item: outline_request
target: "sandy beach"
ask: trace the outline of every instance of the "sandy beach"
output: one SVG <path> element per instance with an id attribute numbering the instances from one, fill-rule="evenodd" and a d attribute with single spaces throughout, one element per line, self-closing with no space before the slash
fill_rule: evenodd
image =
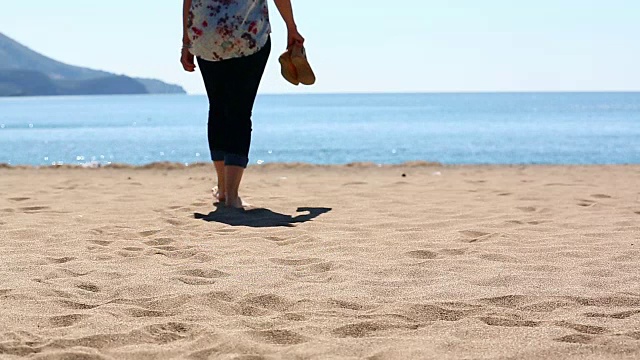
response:
<path id="1" fill-rule="evenodd" d="M 640 166 L 444 166 L 417 163 L 382 167 L 364 163 L 350 166 L 270 165 L 249 168 L 242 186 L 243 198 L 257 209 L 241 213 L 212 206 L 213 171 L 210 166 L 157 165 L 144 168 L 0 168 L 0 358 L 91 359 L 459 359 L 640 359 Z"/>

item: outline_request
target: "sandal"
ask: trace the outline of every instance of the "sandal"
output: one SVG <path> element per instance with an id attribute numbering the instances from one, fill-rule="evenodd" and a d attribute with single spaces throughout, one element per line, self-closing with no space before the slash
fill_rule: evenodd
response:
<path id="1" fill-rule="evenodd" d="M 305 85 L 311 85 L 315 83 L 316 79 L 315 75 L 307 59 L 306 54 L 305 48 L 303 46 L 293 45 L 290 49 L 290 58 L 297 72 L 297 78 L 299 82 Z"/>
<path id="2" fill-rule="evenodd" d="M 299 85 L 300 81 L 298 80 L 298 76 L 296 68 L 291 60 L 291 52 L 289 48 L 287 51 L 280 55 L 279 60 L 281 67 L 281 73 L 284 78 L 289 82 L 294 85 Z"/>

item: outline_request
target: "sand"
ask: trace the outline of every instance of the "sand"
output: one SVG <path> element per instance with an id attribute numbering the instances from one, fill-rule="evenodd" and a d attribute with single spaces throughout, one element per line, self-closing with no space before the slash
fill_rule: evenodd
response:
<path id="1" fill-rule="evenodd" d="M 212 173 L 210 166 L 163 166 L 86 169 L 58 168 L 1 168 L 0 179 L 0 358 L 99 359 L 524 359 L 640 359 L 640 166 L 428 166 L 421 164 L 387 167 L 363 164 L 327 167 L 292 164 L 249 168 L 244 184 L 245 201 L 264 208 L 242 214 L 213 207 L 211 199 Z"/>

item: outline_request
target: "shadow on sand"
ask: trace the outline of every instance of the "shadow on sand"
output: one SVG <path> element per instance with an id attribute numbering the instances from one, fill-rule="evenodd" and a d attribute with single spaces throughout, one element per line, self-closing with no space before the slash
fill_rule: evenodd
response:
<path id="1" fill-rule="evenodd" d="M 216 204 L 216 210 L 207 215 L 198 213 L 194 214 L 195 219 L 201 219 L 208 222 L 216 222 L 234 226 L 244 226 L 260 228 L 271 227 L 292 227 L 299 223 L 303 223 L 314 219 L 319 216 L 332 210 L 331 208 L 313 207 L 299 207 L 296 212 L 307 212 L 307 214 L 298 215 L 294 217 L 276 212 L 263 208 L 259 208 L 247 210 L 243 210 L 227 208 L 224 205 Z"/>

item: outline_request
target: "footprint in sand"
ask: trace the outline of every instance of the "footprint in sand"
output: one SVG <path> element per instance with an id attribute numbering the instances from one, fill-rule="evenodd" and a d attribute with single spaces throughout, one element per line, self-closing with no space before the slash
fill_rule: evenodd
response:
<path id="1" fill-rule="evenodd" d="M 183 248 L 178 247 L 170 245 L 160 245 L 158 246 L 153 246 L 154 249 L 170 252 L 173 252 L 183 250 Z"/>
<path id="2" fill-rule="evenodd" d="M 544 186 L 574 186 L 573 184 L 559 183 L 547 183 L 549 184 L 544 184 Z"/>
<path id="3" fill-rule="evenodd" d="M 287 238 L 285 237 L 272 236 L 268 236 L 263 239 L 265 239 L 274 242 L 282 242 L 287 240 Z"/>
<path id="4" fill-rule="evenodd" d="M 363 308 L 365 307 L 358 303 L 345 301 L 332 299 L 329 302 L 330 305 L 336 306 L 342 309 L 345 309 L 359 311 L 365 309 Z"/>
<path id="5" fill-rule="evenodd" d="M 28 197 L 14 197 L 12 198 L 7 199 L 13 201 L 17 202 L 20 202 L 25 201 L 31 199 Z"/>
<path id="6" fill-rule="evenodd" d="M 574 302 L 584 306 L 612 307 L 640 307 L 640 297 L 615 296 L 611 296 L 594 298 L 578 297 L 572 296 L 567 296 L 566 299 Z"/>
<path id="7" fill-rule="evenodd" d="M 267 236 L 263 238 L 266 240 L 271 241 L 280 246 L 284 246 L 296 244 L 302 242 L 314 242 L 318 239 L 309 235 L 300 235 L 292 237 L 274 236 Z"/>
<path id="8" fill-rule="evenodd" d="M 43 210 L 47 210 L 51 208 L 47 206 L 32 206 L 30 207 L 24 207 L 19 209 L 27 213 L 39 212 Z"/>
<path id="9" fill-rule="evenodd" d="M 81 303 L 65 300 L 58 301 L 63 307 L 76 310 L 87 310 L 96 308 L 101 305 L 92 305 Z"/>
<path id="10" fill-rule="evenodd" d="M 525 223 L 524 221 L 516 220 L 508 220 L 504 222 L 507 224 L 513 224 L 520 225 L 524 225 Z"/>
<path id="11" fill-rule="evenodd" d="M 132 252 L 124 250 L 119 250 L 114 253 L 124 258 L 132 258 L 140 256 L 135 252 Z"/>
<path id="12" fill-rule="evenodd" d="M 213 291 L 203 295 L 204 298 L 208 300 L 222 301 L 227 302 L 232 302 L 235 300 L 235 296 L 232 293 L 223 291 Z"/>
<path id="13" fill-rule="evenodd" d="M 374 336 L 377 332 L 392 329 L 406 329 L 415 330 L 420 326 L 413 324 L 396 324 L 383 322 L 370 321 L 366 322 L 363 322 L 346 325 L 332 330 L 331 333 L 335 336 L 343 338 L 362 338 L 372 336 Z"/>
<path id="14" fill-rule="evenodd" d="M 75 257 L 70 257 L 54 258 L 49 257 L 47 260 L 52 263 L 61 264 L 69 262 L 76 259 Z"/>
<path id="15" fill-rule="evenodd" d="M 640 309 L 638 310 L 632 310 L 621 312 L 611 314 L 599 313 L 585 313 L 584 315 L 588 317 L 610 318 L 615 319 L 626 319 L 636 315 L 640 315 Z"/>
<path id="16" fill-rule="evenodd" d="M 294 303 L 294 302 L 273 294 L 266 294 L 245 299 L 237 302 L 239 307 L 236 313 L 241 316 L 258 317 L 268 315 L 273 312 L 277 312 L 281 313 L 287 311 Z"/>
<path id="17" fill-rule="evenodd" d="M 529 305 L 518 307 L 518 310 L 524 311 L 537 312 L 545 312 L 549 313 L 561 308 L 570 307 L 574 304 L 566 301 L 543 301 L 535 303 Z"/>
<path id="18" fill-rule="evenodd" d="M 612 196 L 604 194 L 593 194 L 590 196 L 595 198 L 602 199 L 608 199 L 612 198 Z"/>
<path id="19" fill-rule="evenodd" d="M 172 247 L 171 252 L 164 249 L 156 249 L 151 251 L 148 255 L 159 255 L 164 256 L 171 259 L 177 259 L 181 260 L 183 259 L 194 258 L 201 261 L 206 261 L 210 260 L 210 257 L 207 257 L 207 255 L 200 251 L 191 247 L 178 249 Z"/>
<path id="20" fill-rule="evenodd" d="M 69 315 L 55 316 L 48 318 L 49 324 L 53 327 L 67 327 L 71 326 L 84 319 L 89 317 L 88 315 L 76 314 L 71 314 Z"/>
<path id="21" fill-rule="evenodd" d="M 296 266 L 292 273 L 286 275 L 287 278 L 297 281 L 316 283 L 323 283 L 335 281 L 340 281 L 340 276 L 333 271 L 339 266 L 334 263 L 335 262 L 327 261 L 308 264 L 310 265 L 296 265 Z"/>
<path id="22" fill-rule="evenodd" d="M 162 231 L 160 230 L 149 230 L 145 231 L 139 232 L 140 235 L 144 237 L 148 237 L 156 234 Z"/>
<path id="23" fill-rule="evenodd" d="M 472 315 L 476 311 L 472 310 L 465 310 L 449 309 L 430 304 L 416 304 L 405 307 L 400 313 L 404 317 L 411 319 L 416 322 L 448 321 L 453 322 L 461 320 Z M 450 306 L 455 304 L 449 304 Z"/>
<path id="24" fill-rule="evenodd" d="M 495 306 L 504 307 L 508 308 L 515 309 L 530 302 L 534 300 L 534 298 L 520 295 L 506 295 L 504 296 L 488 298 L 481 299 L 482 302 L 488 303 Z"/>
<path id="25" fill-rule="evenodd" d="M 465 238 L 463 241 L 471 243 L 476 242 L 485 238 L 489 235 L 491 235 L 491 233 L 484 232 L 478 231 L 466 230 L 464 231 L 460 231 L 460 232 Z"/>
<path id="26" fill-rule="evenodd" d="M 581 333 L 588 334 L 596 335 L 601 334 L 608 332 L 608 329 L 603 327 L 597 326 L 577 324 L 570 323 L 565 321 L 554 322 L 554 325 L 561 327 L 575 330 Z"/>
<path id="27" fill-rule="evenodd" d="M 145 249 L 138 247 L 126 247 L 124 248 L 123 249 L 123 250 L 137 252 L 142 251 Z"/>
<path id="28" fill-rule="evenodd" d="M 309 265 L 301 269 L 301 273 L 302 272 L 306 274 L 319 274 L 327 272 L 332 270 L 336 267 L 334 262 L 328 261 L 327 262 L 323 262 Z"/>
<path id="29" fill-rule="evenodd" d="M 507 255 L 495 253 L 490 253 L 486 254 L 482 254 L 478 256 L 478 258 L 490 261 L 508 263 L 516 263 L 520 262 L 520 260 L 514 257 Z"/>
<path id="30" fill-rule="evenodd" d="M 549 222 L 547 221 L 528 221 L 527 224 L 534 225 L 538 225 L 543 224 Z"/>
<path id="31" fill-rule="evenodd" d="M 38 279 L 34 279 L 34 281 L 37 280 L 43 281 L 55 279 L 70 278 L 82 277 L 89 274 L 89 272 L 83 273 L 79 272 L 75 272 L 67 269 L 55 269 L 44 274 L 42 278 Z"/>
<path id="32" fill-rule="evenodd" d="M 517 320 L 499 317 L 488 316 L 486 317 L 481 317 L 478 319 L 486 324 L 491 326 L 512 327 L 538 327 L 541 323 L 537 321 L 523 320 Z"/>
<path id="33" fill-rule="evenodd" d="M 169 322 L 167 323 L 163 323 L 150 325 L 143 328 L 143 331 L 155 340 L 153 341 L 158 344 L 165 344 L 185 338 L 189 333 L 193 331 L 193 325 L 176 322 Z"/>
<path id="34" fill-rule="evenodd" d="M 176 277 L 177 280 L 185 284 L 190 285 L 210 285 L 215 283 L 217 278 L 227 277 L 231 275 L 217 270 L 191 269 L 189 270 L 185 270 L 178 272 L 180 275 Z"/>
<path id="35" fill-rule="evenodd" d="M 295 332 L 288 330 L 265 330 L 263 331 L 251 331 L 247 333 L 253 340 L 260 342 L 269 344 L 282 345 L 294 345 L 303 343 L 308 341 L 307 338 Z"/>
<path id="36" fill-rule="evenodd" d="M 577 204 L 578 206 L 585 207 L 592 207 L 596 205 L 597 203 L 594 201 L 586 199 L 577 199 L 579 200 Z"/>
<path id="37" fill-rule="evenodd" d="M 176 241 L 170 238 L 159 238 L 157 239 L 146 241 L 143 243 L 149 246 L 163 246 L 171 244 L 175 242 Z"/>
<path id="38" fill-rule="evenodd" d="M 205 278 L 211 279 L 225 277 L 230 276 L 230 274 L 217 270 L 193 269 L 188 270 L 184 270 L 178 273 L 187 276 Z"/>
<path id="39" fill-rule="evenodd" d="M 90 335 L 71 339 L 65 338 L 58 338 L 47 341 L 46 345 L 39 347 L 37 351 L 39 352 L 47 349 L 51 350 L 55 349 L 57 353 L 55 358 L 64 359 L 94 359 L 95 357 L 79 350 L 72 350 L 72 348 L 79 347 L 98 350 L 99 349 L 122 347 L 132 345 L 136 345 L 142 342 L 133 334 L 128 334 L 116 333 L 114 334 L 104 334 Z"/>
<path id="40" fill-rule="evenodd" d="M 295 266 L 308 265 L 321 262 L 325 260 L 318 258 L 312 258 L 294 259 L 272 258 L 268 260 L 275 264 L 289 266 Z"/>
<path id="41" fill-rule="evenodd" d="M 125 310 L 125 312 L 128 316 L 135 317 L 162 317 L 171 316 L 168 313 L 160 311 L 152 310 L 141 308 L 130 308 Z"/>
<path id="42" fill-rule="evenodd" d="M 386 330 L 393 327 L 385 323 L 373 322 L 363 322 L 361 323 L 350 324 L 334 329 L 332 332 L 332 334 L 338 337 L 345 338 L 361 338 L 365 337 L 370 336 L 379 331 Z"/>
<path id="43" fill-rule="evenodd" d="M 76 286 L 78 288 L 87 291 L 91 292 L 96 293 L 100 291 L 99 287 L 93 284 L 88 283 L 84 283 Z"/>
<path id="44" fill-rule="evenodd" d="M 183 225 L 183 222 L 177 220 L 171 219 L 166 219 L 168 220 L 164 220 L 169 224 L 175 226 L 179 226 Z"/>
<path id="45" fill-rule="evenodd" d="M 247 298 L 239 302 L 241 305 L 279 312 L 284 312 L 286 311 L 295 304 L 295 302 L 284 297 L 274 294 L 265 294 Z"/>
<path id="46" fill-rule="evenodd" d="M 215 230 L 216 233 L 225 234 L 230 234 L 235 233 L 239 230 L 231 228 L 230 228 L 225 228 L 221 229 Z"/>
<path id="47" fill-rule="evenodd" d="M 555 341 L 568 343 L 579 344 L 587 344 L 592 343 L 594 339 L 592 336 L 581 334 L 572 334 L 574 335 L 569 335 L 554 339 Z"/>
<path id="48" fill-rule="evenodd" d="M 89 242 L 94 244 L 106 247 L 112 243 L 112 241 L 98 240 L 89 240 Z"/>
<path id="49" fill-rule="evenodd" d="M 269 312 L 263 309 L 261 309 L 251 306 L 241 306 L 237 312 L 237 315 L 248 317 L 259 317 L 264 316 L 269 314 Z"/>
<path id="50" fill-rule="evenodd" d="M 281 318 L 286 321 L 297 321 L 295 322 L 303 321 L 307 321 L 307 317 L 301 314 L 291 313 L 285 313 Z"/>
<path id="51" fill-rule="evenodd" d="M 425 250 L 413 250 L 415 251 L 410 251 L 406 253 L 409 257 L 417 259 L 424 259 L 422 260 L 434 259 L 438 257 L 437 253 L 431 251 Z"/>

